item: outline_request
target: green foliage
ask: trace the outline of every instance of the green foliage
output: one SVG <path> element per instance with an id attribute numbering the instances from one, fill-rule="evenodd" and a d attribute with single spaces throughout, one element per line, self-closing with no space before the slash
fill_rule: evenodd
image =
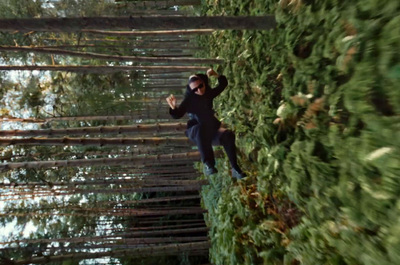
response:
<path id="1" fill-rule="evenodd" d="M 399 196 L 400 155 L 399 151 L 400 75 L 400 37 L 399 2 L 392 0 L 383 1 L 369 0 L 358 1 L 357 4 L 337 0 L 311 1 L 227 1 L 208 1 L 203 11 L 206 15 L 248 15 L 275 14 L 278 24 L 277 29 L 269 32 L 239 31 L 216 32 L 210 37 L 201 37 L 199 41 L 209 48 L 208 54 L 226 59 L 226 64 L 218 69 L 228 77 L 230 87 L 220 97 L 215 106 L 223 121 L 237 132 L 237 144 L 245 158 L 251 162 L 245 165 L 251 177 L 238 185 L 225 180 L 212 184 L 203 196 L 205 207 L 210 210 L 208 216 L 213 246 L 210 254 L 216 264 L 338 264 L 396 264 L 400 262 L 398 256 L 397 223 Z M 273 214 L 262 216 L 249 202 L 252 193 L 259 194 L 256 205 L 264 205 L 268 211 L 274 212 L 274 200 L 280 210 Z M 256 221 L 251 218 L 255 215 L 261 219 Z M 243 238 L 244 231 L 251 240 Z M 220 172 L 229 170 L 223 167 Z M 225 179 L 229 176 L 217 176 Z"/>
<path id="2" fill-rule="evenodd" d="M 1 0 L 0 3 L 0 17 L 3 18 L 25 18 L 40 17 L 40 16 L 43 12 L 42 5 L 41 1 L 36 1 L 16 0 L 12 1 L 6 0 Z"/>

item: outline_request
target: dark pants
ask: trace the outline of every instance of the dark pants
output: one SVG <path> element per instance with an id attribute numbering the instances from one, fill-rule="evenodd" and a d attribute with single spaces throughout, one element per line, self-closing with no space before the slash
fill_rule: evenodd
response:
<path id="1" fill-rule="evenodd" d="M 235 142 L 235 135 L 231 130 L 220 128 L 216 131 L 217 130 L 212 130 L 203 125 L 198 124 L 189 128 L 186 132 L 186 134 L 191 141 L 195 142 L 201 155 L 201 161 L 209 166 L 215 167 L 215 160 L 212 145 L 222 145 L 224 148 L 229 160 L 232 167 L 239 172 L 241 171 L 237 163 L 236 149 Z"/>

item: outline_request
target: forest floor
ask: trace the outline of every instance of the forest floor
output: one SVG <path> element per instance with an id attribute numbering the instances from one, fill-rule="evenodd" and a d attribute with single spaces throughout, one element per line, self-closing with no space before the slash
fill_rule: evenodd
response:
<path id="1" fill-rule="evenodd" d="M 211 184 L 203 189 L 203 205 L 208 211 L 206 218 L 212 243 L 211 262 L 217 264 L 400 264 L 400 80 L 400 2 L 396 0 L 361 0 L 356 2 L 337 0 L 306 1 L 296 0 L 266 1 L 262 0 L 208 0 L 201 14 L 214 15 L 254 15 L 275 14 L 279 26 L 273 31 L 217 31 L 211 36 L 200 36 L 199 42 L 209 49 L 202 56 L 224 58 L 226 63 L 215 69 L 228 77 L 229 85 L 214 106 L 221 120 L 235 131 L 242 164 L 249 177 L 241 181 L 232 180 L 229 175 L 230 169 L 227 159 L 220 159 L 217 164 L 220 173 L 209 178 Z"/>

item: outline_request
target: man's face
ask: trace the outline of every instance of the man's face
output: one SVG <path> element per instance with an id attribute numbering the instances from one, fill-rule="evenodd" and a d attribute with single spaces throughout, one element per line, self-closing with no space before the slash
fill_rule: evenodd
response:
<path id="1" fill-rule="evenodd" d="M 191 90 L 196 94 L 202 96 L 200 95 L 204 95 L 205 91 L 205 86 L 203 81 L 201 80 L 196 80 L 198 81 L 191 82 L 189 85 Z"/>

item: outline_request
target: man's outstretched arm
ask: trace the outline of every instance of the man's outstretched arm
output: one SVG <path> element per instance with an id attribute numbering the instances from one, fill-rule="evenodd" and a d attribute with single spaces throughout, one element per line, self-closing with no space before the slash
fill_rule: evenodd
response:
<path id="1" fill-rule="evenodd" d="M 165 99 L 170 107 L 169 110 L 170 115 L 175 119 L 178 119 L 182 117 L 186 112 L 186 97 L 183 101 L 179 106 L 178 108 L 176 99 L 172 93 L 170 96 Z"/>
<path id="2" fill-rule="evenodd" d="M 210 69 L 206 72 L 209 77 L 214 76 L 218 78 L 218 83 L 217 87 L 216 87 L 211 90 L 211 94 L 213 98 L 217 96 L 222 93 L 227 86 L 228 84 L 227 78 L 223 75 L 220 75 L 213 70 L 214 69 Z"/>

